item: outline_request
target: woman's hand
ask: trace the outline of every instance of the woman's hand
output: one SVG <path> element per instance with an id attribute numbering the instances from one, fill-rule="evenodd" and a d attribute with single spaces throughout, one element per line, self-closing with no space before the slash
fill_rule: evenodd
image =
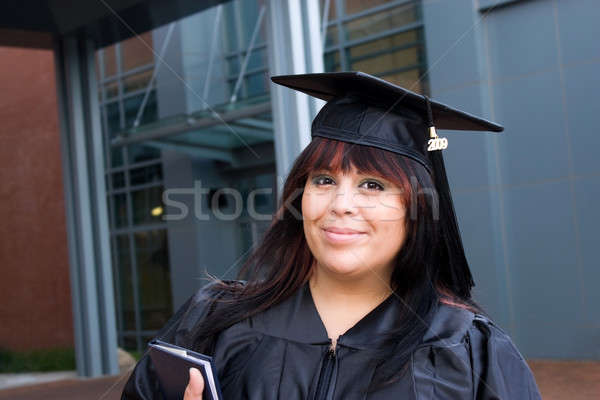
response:
<path id="1" fill-rule="evenodd" d="M 202 396 L 204 388 L 204 381 L 202 376 L 199 370 L 195 368 L 189 368 L 189 381 L 186 387 L 184 395 L 184 400 L 202 400 Z"/>

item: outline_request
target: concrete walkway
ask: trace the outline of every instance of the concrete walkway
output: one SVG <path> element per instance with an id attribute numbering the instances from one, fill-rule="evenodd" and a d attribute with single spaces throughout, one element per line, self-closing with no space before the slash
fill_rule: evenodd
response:
<path id="1" fill-rule="evenodd" d="M 544 400 L 600 400 L 600 362 L 564 361 L 531 360 L 529 363 L 533 371 Z M 51 400 L 55 399 L 70 400 L 81 399 L 104 400 L 118 400 L 129 373 L 125 373 L 117 376 L 92 379 L 65 379 L 53 382 L 0 390 L 0 400 Z"/>
<path id="2" fill-rule="evenodd" d="M 529 360 L 528 362 L 535 376 L 544 400 L 600 400 L 600 362 L 587 361 L 571 361 Z"/>
<path id="3" fill-rule="evenodd" d="M 65 379 L 31 385 L 8 388 L 0 391 L 0 400 L 52 400 L 56 399 L 69 400 L 89 399 L 98 400 L 118 400 L 129 375 L 130 371 L 120 375 L 98 378 L 92 378 L 88 379 L 73 377 Z"/>
<path id="4" fill-rule="evenodd" d="M 76 371 L 61 371 L 57 372 L 24 373 L 0 373 L 0 390 L 22 386 L 32 385 L 63 380 L 70 379 L 76 379 L 77 375 Z"/>

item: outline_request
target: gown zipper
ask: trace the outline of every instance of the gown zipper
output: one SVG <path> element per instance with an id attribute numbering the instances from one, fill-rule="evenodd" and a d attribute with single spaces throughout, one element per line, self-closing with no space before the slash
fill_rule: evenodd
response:
<path id="1" fill-rule="evenodd" d="M 327 395 L 329 391 L 333 375 L 336 360 L 336 356 L 335 349 L 329 347 L 321 369 L 318 382 L 317 387 L 315 394 L 314 400 L 327 400 Z"/>

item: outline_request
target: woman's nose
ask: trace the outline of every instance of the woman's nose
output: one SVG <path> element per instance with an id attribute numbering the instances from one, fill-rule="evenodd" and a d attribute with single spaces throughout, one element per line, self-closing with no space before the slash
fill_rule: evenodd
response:
<path id="1" fill-rule="evenodd" d="M 351 185 L 339 184 L 333 194 L 333 198 L 331 199 L 330 210 L 331 212 L 339 215 L 350 214 L 355 214 L 357 210 L 354 197 L 355 193 L 352 189 Z"/>

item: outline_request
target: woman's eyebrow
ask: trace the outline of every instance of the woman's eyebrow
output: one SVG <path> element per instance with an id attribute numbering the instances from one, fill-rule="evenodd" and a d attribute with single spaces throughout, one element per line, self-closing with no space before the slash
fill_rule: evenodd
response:
<path id="1" fill-rule="evenodd" d="M 378 180 L 385 182 L 390 182 L 389 180 L 377 174 L 373 173 L 364 173 L 361 172 L 357 173 L 357 175 L 362 178 L 370 178 Z"/>
<path id="2" fill-rule="evenodd" d="M 359 179 L 374 179 L 379 181 L 382 183 L 389 185 L 393 183 L 390 180 L 380 176 L 380 175 L 374 173 L 364 172 L 358 172 L 357 170 L 356 175 Z M 313 170 L 308 174 L 312 176 L 324 173 L 333 175 L 337 174 L 348 175 L 339 170 L 334 170 L 330 168 L 324 167 L 317 169 Z"/>
<path id="3" fill-rule="evenodd" d="M 323 168 L 315 169 L 310 172 L 310 174 L 328 173 L 331 173 L 329 174 L 336 172 L 329 168 L 325 168 L 325 167 Z"/>

